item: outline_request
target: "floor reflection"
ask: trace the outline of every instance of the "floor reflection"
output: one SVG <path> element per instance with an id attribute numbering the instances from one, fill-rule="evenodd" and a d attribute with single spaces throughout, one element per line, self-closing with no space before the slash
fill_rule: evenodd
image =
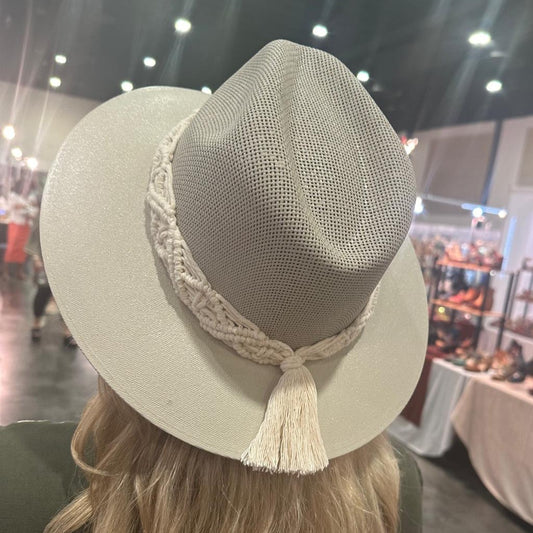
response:
<path id="1" fill-rule="evenodd" d="M 32 317 L 32 301 L 36 290 L 31 282 L 10 279 L 0 284 L 0 426 L 20 420 L 39 420 L 44 419 L 56 421 L 77 420 L 87 400 L 96 390 L 96 373 L 78 349 L 72 350 L 63 346 L 63 334 L 60 319 L 53 305 L 47 310 L 46 321 L 42 331 L 42 337 L 40 343 L 32 343 L 30 336 Z"/>

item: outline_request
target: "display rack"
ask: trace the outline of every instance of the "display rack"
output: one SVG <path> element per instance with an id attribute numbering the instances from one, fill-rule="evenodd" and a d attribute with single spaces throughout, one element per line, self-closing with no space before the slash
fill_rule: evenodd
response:
<path id="1" fill-rule="evenodd" d="M 528 338 L 533 338 L 533 318 L 528 321 L 530 314 L 530 309 L 533 309 L 533 268 L 524 266 L 516 274 L 511 300 L 505 322 L 505 330 L 509 331 L 520 336 Z M 522 306 L 520 316 L 518 320 L 513 318 L 517 303 Z M 523 280 L 527 280 L 525 284 L 519 283 Z M 522 290 L 518 295 L 517 292 L 522 286 Z M 523 264 L 528 264 L 526 259 Z M 530 327 L 526 326 L 530 321 Z"/>
<path id="2" fill-rule="evenodd" d="M 498 270 L 487 266 L 483 266 L 475 264 L 442 259 L 436 263 L 437 269 L 437 274 L 434 280 L 430 301 L 430 324 L 436 324 L 440 321 L 435 318 L 435 312 L 437 308 L 442 307 L 451 310 L 450 324 L 454 324 L 458 313 L 468 319 L 475 318 L 475 326 L 472 338 L 472 347 L 476 350 L 483 323 L 483 317 L 497 318 L 496 323 L 498 330 L 496 345 L 496 349 L 500 348 L 507 316 L 508 312 L 509 303 L 513 286 L 514 274 Z M 476 271 L 487 274 L 484 278 L 482 285 L 480 286 L 484 296 L 481 306 L 478 309 L 468 305 L 451 302 L 445 299 L 440 298 L 440 287 L 443 276 L 448 268 Z M 499 272 L 507 277 L 507 285 L 503 309 L 500 313 L 487 308 L 487 302 L 490 286 L 490 281 L 492 276 L 495 272 Z"/>

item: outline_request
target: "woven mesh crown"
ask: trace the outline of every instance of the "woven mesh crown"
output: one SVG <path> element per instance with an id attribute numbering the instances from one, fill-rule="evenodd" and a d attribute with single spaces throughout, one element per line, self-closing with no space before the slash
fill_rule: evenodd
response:
<path id="1" fill-rule="evenodd" d="M 323 52 L 284 41 L 271 42 L 239 70 L 204 104 L 178 141 L 173 166 L 177 224 L 195 260 L 214 289 L 271 338 L 283 341 L 294 349 L 313 344 L 346 328 L 360 313 L 405 238 L 409 227 L 415 198 L 415 184 L 412 166 L 394 131 L 360 83 L 340 61 Z"/>

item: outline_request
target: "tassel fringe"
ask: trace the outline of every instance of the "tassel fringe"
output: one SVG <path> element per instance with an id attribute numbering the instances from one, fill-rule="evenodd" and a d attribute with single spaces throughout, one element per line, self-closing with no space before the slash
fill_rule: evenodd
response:
<path id="1" fill-rule="evenodd" d="M 284 372 L 270 396 L 264 418 L 257 435 L 241 458 L 241 462 L 256 469 L 276 473 L 286 473 L 303 475 L 314 473 L 325 468 L 329 463 L 319 428 L 316 385 L 310 372 L 303 364 L 303 360 L 295 362 L 292 356 L 282 363 L 281 367 Z"/>

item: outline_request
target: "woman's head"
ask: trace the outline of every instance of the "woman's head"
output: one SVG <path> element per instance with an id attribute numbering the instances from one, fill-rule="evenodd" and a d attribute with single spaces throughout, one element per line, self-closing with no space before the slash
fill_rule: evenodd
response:
<path id="1" fill-rule="evenodd" d="M 326 469 L 313 475 L 299 476 L 258 472 L 237 461 L 203 451 L 169 435 L 146 420 L 124 402 L 104 381 L 100 379 L 99 392 L 88 404 L 75 434 L 72 445 L 73 456 L 88 478 L 90 487 L 48 525 L 46 533 L 68 533 L 89 523 L 95 533 L 190 533 L 194 532 L 247 533 L 327 533 L 340 531 L 348 533 L 391 533 L 396 530 L 398 506 L 399 474 L 393 450 L 382 434 L 360 449 L 333 460 Z"/>
<path id="2" fill-rule="evenodd" d="M 144 528 L 148 531 L 316 531 L 391 531 L 397 502 L 397 466 L 381 434 L 411 396 L 423 362 L 427 337 L 427 305 L 425 288 L 412 247 L 406 239 L 415 198 L 415 182 L 411 164 L 394 130 L 348 67 L 327 53 L 284 41 L 270 42 L 212 95 L 176 88 L 145 88 L 116 98 L 92 111 L 69 136 L 48 178 L 41 224 L 43 249 L 51 286 L 64 317 L 91 363 L 122 399 L 105 386 L 84 415 L 73 444 L 78 457 L 89 439 L 94 443 L 95 470 L 86 466 L 90 488 L 77 504 L 102 532 Z"/>

